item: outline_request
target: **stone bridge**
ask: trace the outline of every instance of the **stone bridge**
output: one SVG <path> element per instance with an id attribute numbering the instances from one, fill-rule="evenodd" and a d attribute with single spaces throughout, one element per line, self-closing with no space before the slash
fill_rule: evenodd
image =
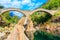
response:
<path id="1" fill-rule="evenodd" d="M 7 8 L 5 9 L 0 9 L 0 14 L 1 14 L 8 11 L 17 11 L 24 14 L 26 16 L 30 15 L 37 11 L 41 11 L 46 12 L 52 15 L 54 14 L 55 11 L 56 13 L 56 10 L 48 10 L 40 8 L 35 10 L 30 10 L 32 11 L 28 10 L 29 11 L 25 10 L 21 10 L 17 8 Z"/>
<path id="2" fill-rule="evenodd" d="M 56 11 L 52 10 L 40 9 L 42 8 L 30 11 L 22 10 L 15 8 L 8 8 L 6 9 L 0 9 L 0 14 L 1 14 L 8 11 L 17 11 L 24 14 L 26 17 L 27 18 L 21 18 L 17 24 L 15 25 L 14 29 L 11 33 L 6 40 L 29 40 L 29 38 L 25 35 L 24 31 L 26 30 L 27 33 L 28 31 L 30 33 L 29 37 L 31 37 L 31 40 L 33 39 L 33 33 L 30 32 L 35 31 L 34 26 L 33 28 L 33 23 L 29 17 L 29 15 L 33 14 L 34 12 L 41 11 L 46 12 L 52 15 L 57 11 L 56 9 Z M 23 24 L 24 25 L 25 25 L 27 21 L 28 20 L 29 20 L 29 24 L 28 22 L 27 25 L 28 23 L 27 28 L 24 28 Z M 28 33 L 27 34 L 28 36 Z M 25 29 L 25 30 L 24 30 L 24 29 Z"/>
<path id="3" fill-rule="evenodd" d="M 25 10 L 21 10 L 17 8 L 6 8 L 4 9 L 0 9 L 0 14 L 1 14 L 8 11 L 16 11 L 21 13 L 25 15 L 26 16 L 25 20 L 25 24 L 24 22 L 25 25 L 27 21 L 30 15 L 31 15 L 35 12 L 41 11 L 44 12 L 48 13 L 52 15 L 58 10 L 48 10 L 40 8 L 35 10 L 27 10 L 29 11 Z"/>

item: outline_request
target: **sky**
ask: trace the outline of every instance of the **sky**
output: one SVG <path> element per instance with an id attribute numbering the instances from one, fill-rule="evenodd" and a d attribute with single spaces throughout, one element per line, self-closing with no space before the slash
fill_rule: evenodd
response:
<path id="1" fill-rule="evenodd" d="M 10 16 L 12 16 L 13 18 L 14 15 L 19 17 L 20 19 L 23 15 L 23 14 L 19 12 L 15 11 L 10 11 Z"/>
<path id="2" fill-rule="evenodd" d="M 39 7 L 47 2 L 47 0 L 0 0 L 0 4 L 4 6 L 5 8 L 9 8 L 13 7 L 14 8 L 18 8 L 22 10 L 33 10 Z"/>
<path id="3" fill-rule="evenodd" d="M 0 4 L 6 8 L 18 8 L 22 10 L 33 10 L 39 7 L 40 7 L 48 1 L 49 0 L 0 0 Z M 20 17 L 22 17 L 22 16 L 21 12 L 19 15 L 19 12 L 12 11 L 12 12 L 10 10 L 10 13 L 12 13 L 16 15 Z M 17 14 L 18 12 L 18 15 Z"/>

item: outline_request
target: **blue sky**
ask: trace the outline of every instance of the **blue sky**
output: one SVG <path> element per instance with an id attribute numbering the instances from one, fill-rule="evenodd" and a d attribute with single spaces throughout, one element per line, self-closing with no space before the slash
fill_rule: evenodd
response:
<path id="1" fill-rule="evenodd" d="M 41 6 L 47 2 L 47 0 L 0 0 L 0 4 L 6 8 L 13 8 L 11 7 L 16 8 L 18 8 L 22 10 L 33 10 Z M 10 14 L 12 12 L 14 14 L 20 17 L 22 17 L 22 16 L 21 12 L 19 15 L 19 12 L 11 11 L 10 10 Z M 17 15 L 17 13 L 18 13 L 18 14 Z"/>
<path id="2" fill-rule="evenodd" d="M 47 2 L 47 0 L 0 0 L 0 4 L 4 6 L 6 8 L 15 7 L 13 8 L 18 8 L 24 10 L 32 10 L 39 7 Z"/>
<path id="3" fill-rule="evenodd" d="M 15 11 L 10 11 L 10 16 L 14 16 L 14 15 L 19 17 L 19 18 L 23 16 L 23 14 L 19 12 Z"/>

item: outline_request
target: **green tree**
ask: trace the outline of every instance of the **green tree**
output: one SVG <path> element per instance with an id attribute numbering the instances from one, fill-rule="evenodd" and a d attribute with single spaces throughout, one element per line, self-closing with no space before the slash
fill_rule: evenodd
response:
<path id="1" fill-rule="evenodd" d="M 56 36 L 50 33 L 45 32 L 40 30 L 37 30 L 34 34 L 34 40 L 60 40 L 60 37 L 58 36 Z"/>
<path id="2" fill-rule="evenodd" d="M 56 9 L 60 7 L 60 0 L 49 0 L 46 4 L 41 7 L 47 9 L 51 10 L 52 8 L 52 10 Z"/>
<path id="3" fill-rule="evenodd" d="M 10 24 L 11 23 L 15 23 L 15 25 L 18 21 L 20 19 L 16 16 L 11 17 L 9 12 L 10 11 L 6 12 L 1 15 L 3 20 L 4 20 L 6 25 Z"/>
<path id="4" fill-rule="evenodd" d="M 0 4 L 0 9 L 4 8 L 5 7 Z"/>
<path id="5" fill-rule="evenodd" d="M 48 14 L 50 13 L 40 12 L 36 12 L 32 14 L 31 17 L 31 18 L 35 25 L 36 23 L 36 25 L 42 23 L 43 23 L 47 21 L 51 18 L 52 15 Z"/>

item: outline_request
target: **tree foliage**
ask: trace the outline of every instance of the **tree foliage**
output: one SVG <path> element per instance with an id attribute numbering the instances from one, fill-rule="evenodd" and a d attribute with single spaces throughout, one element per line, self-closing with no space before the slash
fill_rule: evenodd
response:
<path id="1" fill-rule="evenodd" d="M 58 36 L 56 36 L 50 33 L 45 32 L 40 30 L 37 30 L 34 34 L 34 40 L 60 40 L 60 37 Z"/>
<path id="2" fill-rule="evenodd" d="M 31 17 L 31 18 L 34 23 L 34 24 L 38 24 L 43 23 L 47 21 L 51 18 L 52 15 L 48 14 L 50 13 L 40 12 L 36 12 L 32 14 Z"/>
<path id="3" fill-rule="evenodd" d="M 60 0 L 48 0 L 48 2 L 43 6 L 41 7 L 43 8 L 51 10 L 52 9 L 53 10 L 58 8 L 59 6 L 60 8 Z"/>
<path id="4" fill-rule="evenodd" d="M 4 8 L 5 7 L 0 4 L 0 9 Z"/>
<path id="5" fill-rule="evenodd" d="M 20 19 L 16 16 L 11 17 L 9 12 L 10 11 L 6 12 L 1 15 L 3 20 L 3 22 L 4 20 L 6 25 L 7 25 L 11 23 L 18 23 L 16 22 Z"/>

